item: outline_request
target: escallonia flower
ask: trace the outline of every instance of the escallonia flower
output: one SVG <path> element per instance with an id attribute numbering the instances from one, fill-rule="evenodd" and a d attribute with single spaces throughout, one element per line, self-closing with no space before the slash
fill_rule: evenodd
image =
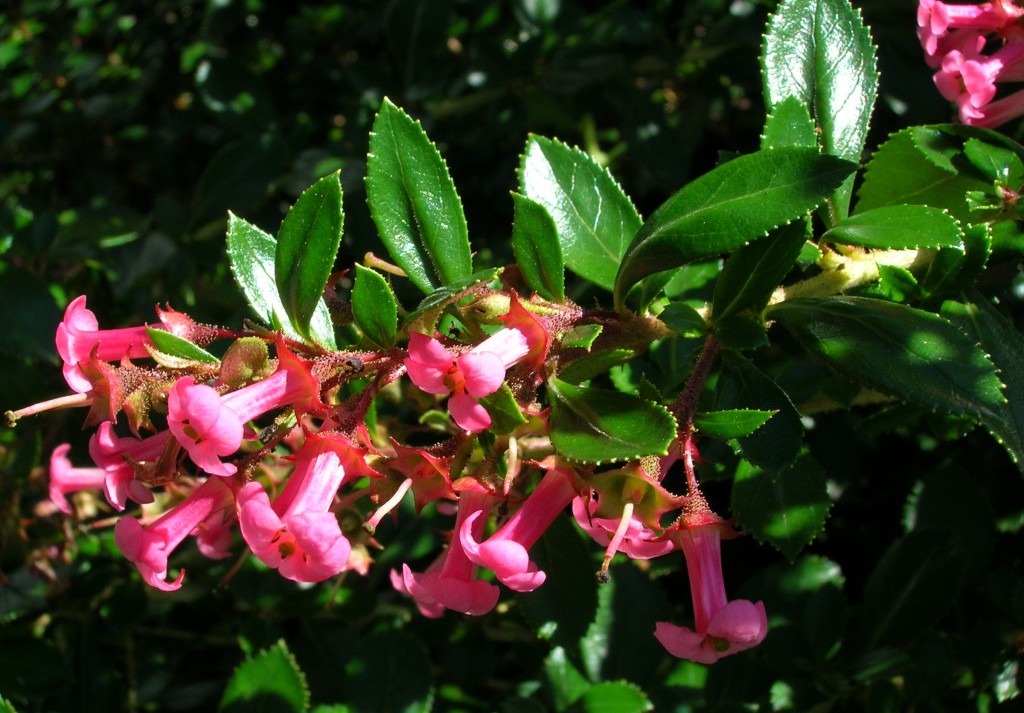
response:
<path id="1" fill-rule="evenodd" d="M 167 582 L 168 559 L 175 549 L 209 519 L 218 516 L 235 505 L 235 493 L 228 479 L 210 477 L 197 487 L 183 500 L 152 523 L 144 526 L 134 517 L 122 517 L 115 526 L 115 543 L 124 556 L 135 565 L 147 584 L 163 591 L 174 591 L 181 587 L 185 572 L 183 568 L 175 580 Z"/>
<path id="2" fill-rule="evenodd" d="M 917 14 L 918 36 L 926 54 L 929 65 L 936 68 L 941 65 L 943 56 L 951 49 L 950 40 L 959 31 L 967 30 L 976 33 L 1005 33 L 1019 19 L 1024 15 L 1024 8 L 1019 7 L 1013 0 L 995 0 L 991 2 L 976 4 L 944 3 L 939 0 L 919 0 Z"/>
<path id="3" fill-rule="evenodd" d="M 117 362 L 125 358 L 144 358 L 149 356 L 148 346 L 153 346 L 145 325 L 116 329 L 100 330 L 95 314 L 86 307 L 86 296 L 82 295 L 74 299 L 66 309 L 63 321 L 57 328 L 55 340 L 58 352 L 64 362 L 63 373 L 68 384 L 75 392 L 84 393 L 92 389 L 90 378 L 83 374 L 79 364 L 94 357 L 100 360 Z M 194 323 L 187 315 L 171 310 L 157 309 L 160 325 L 153 325 L 157 329 L 163 329 L 183 338 L 188 338 L 193 333 Z"/>
<path id="4" fill-rule="evenodd" d="M 747 600 L 728 600 L 723 577 L 720 545 L 722 537 L 735 535 L 730 526 L 708 510 L 699 516 L 683 514 L 678 527 L 671 531 L 670 535 L 683 551 L 687 566 L 694 611 L 694 628 L 677 626 L 667 622 L 657 622 L 654 635 L 671 655 L 700 663 L 711 664 L 723 657 L 737 653 L 758 645 L 766 638 L 768 628 L 765 608 L 762 602 L 753 603 Z"/>
<path id="5" fill-rule="evenodd" d="M 168 396 L 168 427 L 199 468 L 212 475 L 228 476 L 236 473 L 236 466 L 220 460 L 238 450 L 245 434 L 245 424 L 263 414 L 287 406 L 292 406 L 300 413 L 323 406 L 319 396 L 319 383 L 312 373 L 309 365 L 290 352 L 280 340 L 277 346 L 279 361 L 278 369 L 269 377 L 222 396 L 211 385 L 195 383 L 192 377 L 182 377 L 176 381 Z"/>
<path id="6" fill-rule="evenodd" d="M 154 502 L 154 495 L 137 476 L 139 471 L 156 469 L 171 440 L 171 433 L 165 430 L 142 439 L 131 437 L 121 437 L 116 434 L 113 423 L 105 420 L 89 440 L 89 452 L 92 459 L 105 473 L 104 490 L 108 503 L 119 511 L 124 511 L 128 500 L 143 504 Z M 173 479 L 173 469 L 168 465 L 168 472 L 157 475 L 157 480 Z"/>
<path id="7" fill-rule="evenodd" d="M 50 501 L 62 512 L 68 515 L 72 514 L 72 507 L 65 497 L 69 494 L 82 491 L 101 490 L 105 485 L 107 473 L 101 468 L 93 467 L 74 467 L 68 457 L 71 446 L 68 442 L 57 446 L 53 451 L 50 458 L 48 493 Z"/>
<path id="8" fill-rule="evenodd" d="M 545 581 L 546 576 L 529 557 L 529 550 L 576 495 L 571 473 L 559 468 L 549 470 L 516 513 L 496 532 L 481 542 L 475 528 L 481 513 L 471 514 L 458 530 L 459 538 L 468 558 L 474 563 L 492 570 L 500 581 L 514 591 L 527 592 L 535 590 Z"/>
<path id="9" fill-rule="evenodd" d="M 238 497 L 238 517 L 243 537 L 255 555 L 268 566 L 277 569 L 282 576 L 297 582 L 321 582 L 344 571 L 349 559 L 352 547 L 342 532 L 336 515 L 330 510 L 339 489 L 346 478 L 343 457 L 337 449 L 346 447 L 340 441 L 324 444 L 322 439 L 311 439 L 311 445 L 296 454 L 297 464 L 285 487 L 272 503 L 264 487 L 259 482 L 249 482 L 240 489 Z"/>
<path id="10" fill-rule="evenodd" d="M 496 585 L 476 578 L 478 566 L 468 557 L 458 533 L 468 526 L 472 537 L 482 537 L 485 520 L 498 498 L 481 488 L 469 488 L 460 493 L 454 531 L 449 545 L 423 573 L 414 573 L 407 564 L 402 564 L 402 573 L 392 569 L 390 576 L 393 587 L 398 591 L 413 597 L 421 613 L 430 618 L 439 618 L 448 609 L 472 616 L 480 616 L 492 610 L 497 603 L 500 593 Z"/>
<path id="11" fill-rule="evenodd" d="M 409 355 L 404 362 L 412 382 L 426 393 L 441 395 L 451 394 L 448 404 L 449 411 L 460 428 L 473 433 L 485 430 L 491 426 L 491 417 L 477 400 L 497 392 L 504 380 L 507 369 L 527 357 L 530 352 L 530 346 L 526 335 L 518 329 L 505 327 L 468 351 L 454 357 L 437 339 L 415 332 L 410 334 L 408 350 Z"/>

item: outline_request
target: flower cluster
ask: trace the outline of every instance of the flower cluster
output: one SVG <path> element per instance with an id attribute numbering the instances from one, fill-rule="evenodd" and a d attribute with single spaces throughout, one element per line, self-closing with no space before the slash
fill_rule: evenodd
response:
<path id="1" fill-rule="evenodd" d="M 139 504 L 140 514 L 120 516 L 114 528 L 115 544 L 151 587 L 170 592 L 183 586 L 185 571 L 171 572 L 176 548 L 192 539 L 201 553 L 215 559 L 229 556 L 239 540 L 263 565 L 296 582 L 318 583 L 350 570 L 366 574 L 377 528 L 411 492 L 416 513 L 430 505 L 455 517 L 439 557 L 421 573 L 406 563 L 391 571 L 391 583 L 427 617 L 441 617 L 447 609 L 477 617 L 495 609 L 502 585 L 515 592 L 531 592 L 549 577 L 530 556 L 531 548 L 565 510 L 605 551 L 598 579 L 607 579 L 609 564 L 618 552 L 640 561 L 682 550 L 688 567 L 695 613 L 694 630 L 659 622 L 655 636 L 676 656 L 707 663 L 758 644 L 768 631 L 763 604 L 726 599 L 718 542 L 732 530 L 706 507 L 687 459 L 688 495 L 674 496 L 661 483 L 678 456 L 603 468 L 570 463 L 556 454 L 546 433 L 548 411 L 538 404 L 555 333 L 567 331 L 583 310 L 520 301 L 515 292 L 490 289 L 489 298 L 505 306 L 493 325 L 475 324 L 471 336 L 410 330 L 405 347 L 376 352 L 331 351 L 274 333 L 236 332 L 199 324 L 179 312 L 158 311 L 159 328 L 194 347 L 171 355 L 155 344 L 150 326 L 103 331 L 81 297 L 70 303 L 56 336 L 67 382 L 76 395 L 55 400 L 50 406 L 89 406 L 88 422 L 97 426 L 88 444 L 93 467 L 73 467 L 67 443 L 54 449 L 50 464 L 50 498 L 59 511 L 74 514 L 69 495 L 84 490 L 100 491 L 115 511 Z M 388 431 L 380 423 L 385 394 L 403 393 L 400 404 L 433 408 L 445 397 L 451 420 L 446 429 Z M 199 347 L 217 340 L 229 342 L 220 359 Z M 35 413 L 49 406 L 37 404 L 21 413 Z"/>
<path id="2" fill-rule="evenodd" d="M 995 0 L 977 5 L 944 3 L 939 0 L 918 0 L 918 33 L 928 64 L 936 70 L 934 81 L 942 96 L 955 103 L 962 123 L 992 128 L 1024 115 L 1024 89 L 1009 93 L 1001 92 L 997 84 L 1024 81 L 1024 29 L 1021 25 L 1024 9 L 1012 0 Z"/>

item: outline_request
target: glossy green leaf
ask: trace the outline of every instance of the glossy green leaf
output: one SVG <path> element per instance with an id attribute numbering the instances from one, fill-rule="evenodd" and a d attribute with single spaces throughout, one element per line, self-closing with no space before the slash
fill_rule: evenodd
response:
<path id="1" fill-rule="evenodd" d="M 776 413 L 763 426 L 749 435 L 738 438 L 741 455 L 754 465 L 774 473 L 780 472 L 791 464 L 800 452 L 803 436 L 803 427 L 800 417 L 785 391 L 771 378 L 749 361 L 734 353 L 723 353 L 723 368 L 716 384 L 715 410 L 758 410 Z"/>
<path id="2" fill-rule="evenodd" d="M 468 230 L 461 202 L 443 159 L 418 122 L 385 98 L 375 120 L 370 138 L 366 183 L 367 198 L 372 218 L 390 255 L 406 273 L 411 281 L 426 294 L 440 285 L 448 285 L 467 277 L 473 272 Z"/>
<path id="3" fill-rule="evenodd" d="M 1010 149 L 988 143 L 978 138 L 970 138 L 964 144 L 964 154 L 973 166 L 983 173 L 986 178 L 1014 188 L 1018 187 L 1024 179 L 1024 163 L 1019 155 Z"/>
<path id="4" fill-rule="evenodd" d="M 705 318 L 694 308 L 684 303 L 678 302 L 670 302 L 658 316 L 667 327 L 681 336 L 694 337 L 702 336 L 707 330 L 707 324 Z"/>
<path id="5" fill-rule="evenodd" d="M 808 107 L 820 132 L 820 144 L 823 152 L 859 163 L 866 140 L 870 118 L 877 95 L 878 75 L 871 37 L 860 16 L 847 0 L 782 0 L 768 24 L 762 54 L 762 60 L 766 102 L 772 110 L 786 98 L 795 97 Z M 852 177 L 838 193 L 835 208 L 838 219 L 847 215 L 852 188 Z"/>
<path id="6" fill-rule="evenodd" d="M 838 371 L 854 381 L 886 394 L 958 414 L 968 414 L 984 420 L 998 419 L 1004 403 L 1000 382 L 991 361 L 972 339 L 945 319 L 933 313 L 881 300 L 852 297 L 800 298 L 780 303 L 769 309 L 769 317 L 783 325 L 808 349 Z"/>
<path id="7" fill-rule="evenodd" d="M 365 336 L 375 345 L 383 349 L 388 349 L 394 346 L 397 332 L 397 300 L 387 280 L 374 270 L 356 264 L 356 274 L 351 297 L 351 304 L 354 321 Z"/>
<path id="8" fill-rule="evenodd" d="M 767 329 L 763 320 L 744 314 L 728 316 L 714 324 L 713 333 L 723 348 L 740 351 L 760 349 L 768 346 Z"/>
<path id="9" fill-rule="evenodd" d="M 740 462 L 736 471 L 733 489 L 732 508 L 741 529 L 750 532 L 758 541 L 771 544 L 791 561 L 823 530 L 831 503 L 827 492 L 825 472 L 806 450 L 787 468 L 775 474 L 755 467 L 744 461 Z"/>
<path id="10" fill-rule="evenodd" d="M 986 428 L 1002 443 L 1020 470 L 1024 474 L 1024 335 L 982 295 L 972 292 L 968 303 L 947 302 L 942 305 L 942 314 L 976 341 L 989 356 L 999 370 L 999 377 L 1005 385 L 1005 402 L 999 404 L 994 414 L 986 414 L 980 419 Z"/>
<path id="11" fill-rule="evenodd" d="M 557 379 L 549 379 L 548 392 L 551 399 L 550 434 L 552 444 L 558 454 L 570 460 L 593 463 L 630 460 L 647 455 L 665 455 L 670 444 L 676 436 L 676 422 L 666 409 L 659 405 L 622 392 L 576 386 Z"/>
<path id="12" fill-rule="evenodd" d="M 304 675 L 285 642 L 281 640 L 273 646 L 246 660 L 235 671 L 220 701 L 219 711 L 253 711 L 270 709 L 302 713 L 309 708 L 309 692 Z"/>
<path id="13" fill-rule="evenodd" d="M 589 688 L 574 704 L 567 709 L 571 713 L 640 713 L 654 709 L 653 705 L 648 699 L 645 693 L 637 686 L 631 683 L 623 681 L 610 681 L 598 683 Z"/>
<path id="14" fill-rule="evenodd" d="M 856 164 L 820 153 L 812 148 L 781 148 L 761 151 L 733 159 L 688 184 L 670 198 L 645 222 L 625 253 L 615 280 L 615 304 L 620 309 L 630 288 L 645 277 L 700 259 L 736 249 L 752 240 L 765 237 L 770 231 L 803 215 L 816 207 L 856 169 Z"/>
<path id="15" fill-rule="evenodd" d="M 165 330 L 147 327 L 147 333 L 157 350 L 163 354 L 175 358 L 193 362 L 199 362 L 209 364 L 219 364 L 219 359 L 199 346 Z"/>
<path id="16" fill-rule="evenodd" d="M 766 120 L 761 142 L 761 149 L 776 148 L 790 146 L 818 147 L 818 136 L 814 122 L 804 101 L 798 96 L 792 95 L 785 97 L 774 105 Z"/>
<path id="17" fill-rule="evenodd" d="M 858 190 L 858 201 L 854 210 L 859 213 L 878 208 L 903 204 L 919 204 L 948 210 L 953 217 L 969 223 L 972 215 L 964 197 L 968 191 L 987 191 L 991 185 L 965 173 L 957 172 L 950 162 L 941 167 L 927 154 L 914 136 L 922 134 L 927 127 L 917 127 L 897 132 L 878 148 L 865 167 L 863 183 Z"/>
<path id="18" fill-rule="evenodd" d="M 694 419 L 694 424 L 698 432 L 705 436 L 722 439 L 729 439 L 738 438 L 750 435 L 766 423 L 777 412 L 752 409 L 736 409 L 721 411 L 711 411 L 697 414 Z"/>
<path id="19" fill-rule="evenodd" d="M 501 434 L 508 434 L 527 421 L 510 388 L 507 383 L 502 383 L 501 387 L 495 392 L 478 400 L 490 416 L 492 422 L 489 430 Z"/>
<path id="20" fill-rule="evenodd" d="M 747 310 L 759 312 L 765 307 L 774 291 L 793 267 L 806 240 L 807 227 L 804 221 L 796 221 L 773 231 L 768 237 L 755 241 L 736 250 L 726 262 L 719 278 L 716 282 L 712 308 L 712 320 L 718 321 Z"/>
<path id="21" fill-rule="evenodd" d="M 336 172 L 322 178 L 301 194 L 284 219 L 279 230 L 274 261 L 277 287 L 284 307 L 296 331 L 305 338 L 311 338 L 311 324 L 316 310 L 322 299 L 324 289 L 331 274 L 343 231 L 342 191 L 339 174 Z"/>
<path id="22" fill-rule="evenodd" d="M 884 553 L 868 580 L 865 589 L 865 607 L 864 620 L 867 624 L 870 645 L 889 643 L 899 645 L 927 632 L 955 605 L 962 580 L 962 552 L 952 546 L 951 538 L 946 532 L 934 530 L 922 530 L 909 533 L 897 541 Z M 944 596 L 935 596 L 940 591 Z"/>
<path id="23" fill-rule="evenodd" d="M 512 235 L 512 244 L 516 262 L 527 284 L 537 293 L 548 300 L 563 301 L 565 296 L 564 283 L 564 263 L 556 225 L 551 216 L 543 205 L 517 193 L 512 193 L 515 211 Z"/>
<path id="24" fill-rule="evenodd" d="M 606 289 L 611 290 L 619 263 L 627 247 L 641 225 L 641 220 L 634 206 L 609 173 L 586 154 L 557 141 L 531 135 L 522 158 L 519 173 L 520 193 L 544 207 L 554 220 L 566 267 L 580 276 Z"/>
<path id="25" fill-rule="evenodd" d="M 403 321 L 403 327 L 408 330 L 428 333 L 433 330 L 434 325 L 442 310 L 448 305 L 458 300 L 460 295 L 466 290 L 474 285 L 495 280 L 501 272 L 501 268 L 488 268 L 468 276 L 453 283 L 438 288 L 425 297 L 420 303 L 415 310 L 406 316 Z"/>
<path id="26" fill-rule="evenodd" d="M 288 318 L 278 293 L 275 272 L 276 241 L 272 236 L 237 216 L 229 213 L 227 239 L 227 252 L 232 273 L 246 300 L 258 318 L 273 329 L 279 329 L 289 336 L 299 340 L 304 339 L 295 329 Z M 321 301 L 316 308 L 310 328 L 313 341 L 329 349 L 335 348 L 333 326 L 326 305 Z"/>
<path id="27" fill-rule="evenodd" d="M 940 294 L 954 295 L 972 287 L 983 272 L 993 251 L 993 239 L 989 224 L 982 223 L 964 226 L 964 250 L 940 249 L 933 258 L 922 281 L 922 291 L 929 296 Z"/>
<path id="28" fill-rule="evenodd" d="M 607 372 L 613 367 L 628 363 L 638 356 L 637 350 L 628 348 L 613 349 L 596 351 L 559 365 L 558 377 L 571 384 L 577 384 L 596 377 Z"/>
<path id="29" fill-rule="evenodd" d="M 921 205 L 901 205 L 882 207 L 862 212 L 843 220 L 824 233 L 821 240 L 844 244 L 886 250 L 951 247 L 963 249 L 964 234 L 958 222 L 944 210 Z"/>

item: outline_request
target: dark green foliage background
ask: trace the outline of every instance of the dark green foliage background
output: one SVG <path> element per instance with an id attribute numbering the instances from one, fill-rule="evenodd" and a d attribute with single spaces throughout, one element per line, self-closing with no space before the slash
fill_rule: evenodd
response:
<path id="1" fill-rule="evenodd" d="M 246 315 L 227 266 L 224 238 L 229 210 L 274 235 L 289 205 L 318 178 L 340 169 L 346 212 L 339 270 L 383 250 L 364 200 L 369 127 L 385 96 L 419 120 L 444 156 L 463 201 L 479 266 L 510 263 L 515 169 L 530 132 L 577 145 L 606 162 L 644 216 L 726 154 L 756 150 L 765 115 L 757 58 L 770 2 L 712 0 L 586 3 L 567 0 L 407 0 L 300 3 L 230 0 L 209 3 L 39 0 L 8 4 L 0 13 L 0 299 L 4 322 L 0 399 L 6 410 L 64 393 L 52 335 L 66 301 L 85 293 L 104 327 L 153 321 L 153 304 L 167 302 L 203 321 L 236 325 Z M 405 514 L 377 534 L 387 546 L 369 576 L 306 590 L 247 563 L 224 585 L 232 561 L 212 563 L 186 546 L 175 562 L 190 571 L 183 591 L 164 597 L 147 589 L 113 547 L 111 533 L 41 512 L 48 453 L 63 440 L 86 453 L 79 412 L 32 418 L 0 433 L 0 696 L 20 711 L 215 710 L 296 710 L 285 698 L 259 702 L 223 698 L 236 667 L 267 648 L 267 667 L 291 660 L 274 647 L 283 639 L 307 681 L 312 706 L 337 711 L 434 710 L 455 711 L 634 710 L 626 688 L 600 689 L 601 682 L 630 681 L 658 711 L 1011 711 L 1024 639 L 1024 581 L 1021 571 L 1024 488 L 1015 466 L 986 432 L 935 412 L 900 407 L 822 414 L 806 434 L 807 447 L 826 472 L 832 508 L 826 532 L 792 562 L 748 537 L 724 545 L 729 594 L 764 600 L 773 626 L 765 645 L 708 669 L 669 658 L 650 636 L 655 620 L 687 621 L 692 614 L 681 555 L 650 564 L 654 580 L 630 562 L 615 565 L 613 584 L 598 591 L 591 576 L 596 549 L 563 521 L 538 546 L 536 557 L 551 579 L 538 592 L 513 598 L 488 617 L 426 620 L 390 588 L 386 572 L 406 561 L 422 569 L 435 554 L 440 519 Z M 882 81 L 868 147 L 909 124 L 946 121 L 951 113 L 934 91 L 913 32 L 914 3 L 861 2 L 878 49 Z M 779 345 L 760 364 L 794 395 L 817 367 L 786 355 L 791 343 L 772 332 Z M 705 451 L 708 497 L 721 513 L 729 510 L 730 484 L 714 478 L 736 461 L 724 448 Z M 1016 268 L 1004 264 L 980 285 L 1006 286 Z M 1005 307 L 1021 315 L 1019 291 Z"/>

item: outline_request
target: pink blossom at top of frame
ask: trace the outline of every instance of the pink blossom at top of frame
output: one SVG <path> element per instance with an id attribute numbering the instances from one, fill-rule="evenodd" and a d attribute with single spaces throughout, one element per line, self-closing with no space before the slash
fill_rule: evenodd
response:
<path id="1" fill-rule="evenodd" d="M 996 82 L 1017 81 L 1024 80 L 1024 40 L 1016 40 L 989 56 L 979 54 L 969 55 L 957 50 L 949 51 L 942 60 L 941 70 L 934 75 L 935 84 L 944 98 L 959 104 L 966 102 L 976 109 L 982 108 L 993 100 L 997 91 Z"/>
<path id="2" fill-rule="evenodd" d="M 1011 0 L 996 0 L 992 2 L 977 4 L 966 4 L 946 3 L 939 0 L 919 0 L 917 14 L 918 36 L 929 59 L 937 66 L 942 54 L 940 42 L 950 34 L 950 30 L 974 30 L 986 33 L 1000 32 L 1006 29 L 1024 14 L 1024 9 L 1020 8 Z"/>

